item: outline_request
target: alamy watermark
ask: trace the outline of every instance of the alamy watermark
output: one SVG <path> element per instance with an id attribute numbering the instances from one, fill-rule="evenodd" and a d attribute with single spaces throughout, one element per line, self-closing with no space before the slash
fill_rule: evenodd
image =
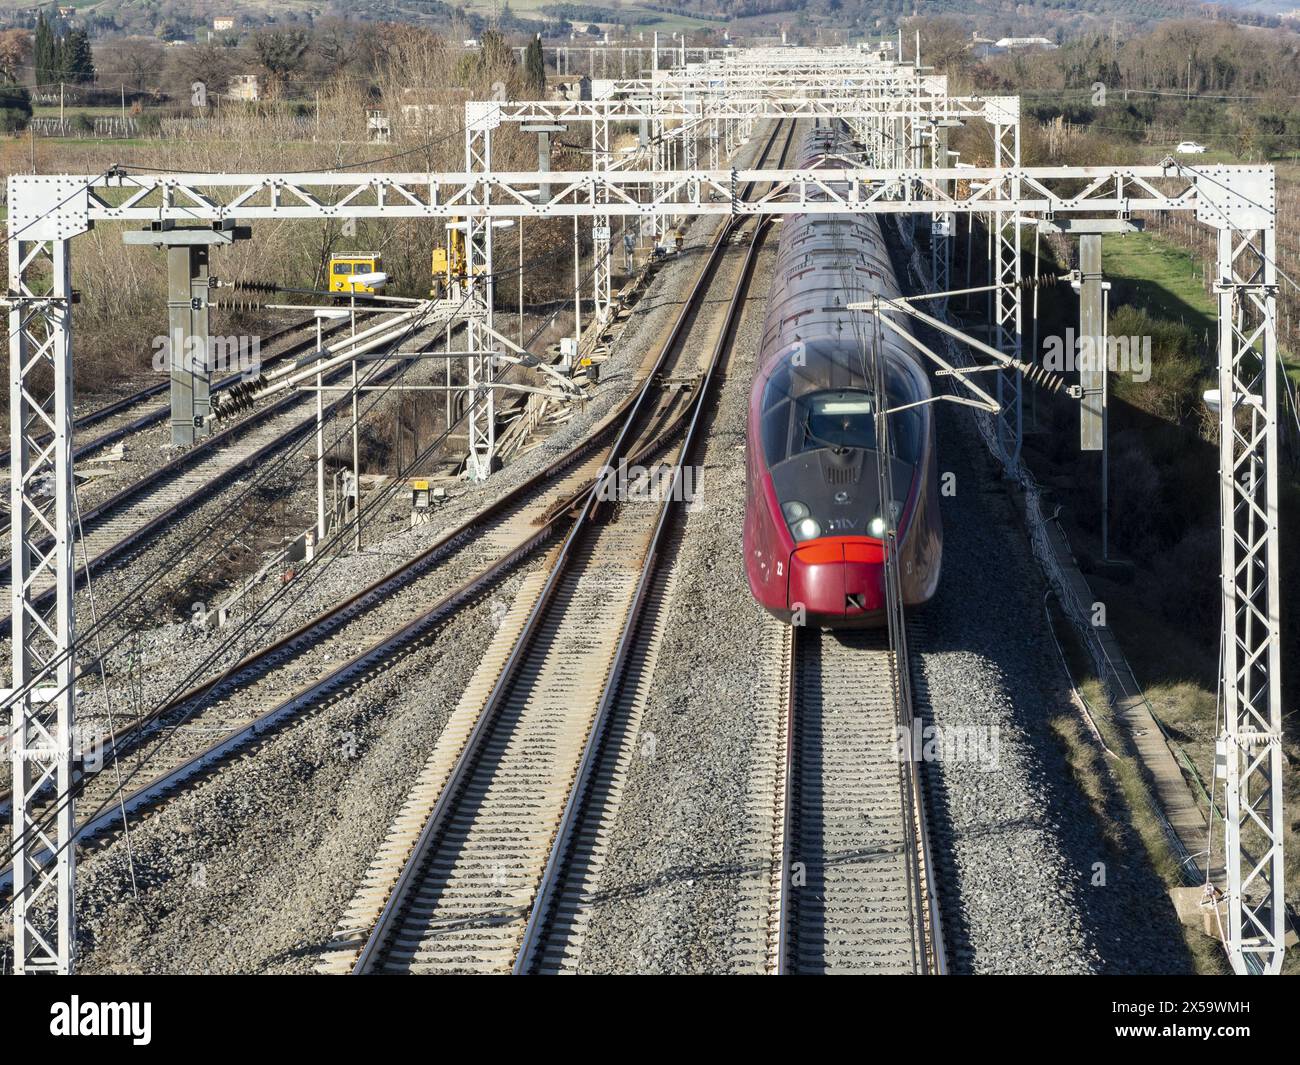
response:
<path id="1" fill-rule="evenodd" d="M 674 477 L 674 468 L 666 463 L 647 467 L 636 464 L 629 465 L 625 459 L 620 459 L 617 467 L 602 466 L 597 492 L 597 500 L 628 503 L 673 501 L 688 503 L 688 509 L 695 509 L 699 502 L 703 467 L 683 464 L 680 477 Z"/>
<path id="2" fill-rule="evenodd" d="M 223 374 L 239 373 L 246 378 L 256 377 L 261 371 L 260 345 L 261 337 L 256 335 L 200 336 L 185 336 L 182 330 L 176 329 L 168 335 L 154 336 L 152 344 L 154 351 L 152 365 L 155 372 L 166 373 L 174 369 L 200 374 L 216 372 Z"/>
<path id="3" fill-rule="evenodd" d="M 924 725 L 919 721 L 913 721 L 909 727 L 900 725 L 895 730 L 895 756 L 898 761 L 921 762 L 943 762 L 974 765 L 985 771 L 997 769 L 1001 753 L 997 727 L 974 725 L 954 725 L 946 726 Z"/>
<path id="4" fill-rule="evenodd" d="M 1078 336 L 1073 328 L 1067 328 L 1063 336 L 1047 336 L 1044 342 L 1043 367 L 1051 372 L 1062 373 L 1105 369 L 1109 372 L 1129 374 L 1136 383 L 1148 382 L 1151 375 L 1152 341 L 1150 336 L 1107 336 L 1103 338 L 1091 335 Z"/>
<path id="5" fill-rule="evenodd" d="M 109 734 L 102 726 L 90 723 L 77 723 L 71 730 L 71 752 L 73 762 L 80 765 L 83 771 L 89 774 L 98 773 L 104 766 Z M 53 765 L 61 756 L 61 748 L 47 743 L 34 743 L 17 752 L 13 750 L 12 735 L 0 736 L 0 761 L 9 761 L 16 756 L 21 760 L 43 765 Z"/>

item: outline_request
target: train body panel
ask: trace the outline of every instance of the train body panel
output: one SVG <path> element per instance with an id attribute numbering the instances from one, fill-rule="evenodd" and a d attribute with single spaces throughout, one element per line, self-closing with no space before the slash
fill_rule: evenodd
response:
<path id="1" fill-rule="evenodd" d="M 881 624 L 884 619 L 884 538 L 886 523 L 896 528 L 903 601 L 914 607 L 933 596 L 940 576 L 942 547 L 930 385 L 926 373 L 906 343 L 863 313 L 847 311 L 847 305 L 878 295 L 893 297 L 900 293 L 879 225 L 871 215 L 790 215 L 784 221 L 749 408 L 744 548 L 749 585 L 760 605 L 783 620 L 829 627 Z M 891 442 L 888 480 L 893 498 L 882 501 L 875 436 L 874 357 L 882 358 Z M 799 167 L 815 168 L 853 149 L 842 130 L 818 129 L 804 143 Z"/>

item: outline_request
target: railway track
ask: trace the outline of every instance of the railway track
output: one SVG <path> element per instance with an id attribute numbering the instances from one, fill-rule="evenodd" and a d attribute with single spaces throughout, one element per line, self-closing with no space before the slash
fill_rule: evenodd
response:
<path id="1" fill-rule="evenodd" d="M 481 511 L 440 536 L 429 548 L 362 590 L 213 678 L 195 685 L 108 737 L 103 745 L 107 755 L 101 770 L 80 780 L 76 802 L 91 813 L 78 822 L 77 844 L 106 844 L 124 819 L 156 807 L 238 757 L 246 757 L 280 727 L 343 697 L 380 668 L 433 637 L 460 608 L 485 593 L 524 559 L 555 539 L 573 522 L 575 511 L 588 499 L 606 460 L 601 447 L 620 427 L 629 463 L 649 462 L 683 428 L 697 392 L 681 387 L 678 338 L 704 298 L 710 278 L 729 243 L 722 232 L 659 355 L 644 367 L 644 386 L 608 414 L 579 445 Z M 452 568 L 472 573 L 460 583 L 447 575 Z M 303 687 L 295 678 L 304 672 L 320 678 Z M 8 890 L 11 874 L 0 871 L 0 889 Z M 214 743 L 202 739 L 215 733 L 222 737 Z M 633 417 L 638 431 L 628 432 Z"/>
<path id="2" fill-rule="evenodd" d="M 924 973 L 936 969 L 924 889 L 918 898 L 917 878 L 925 861 L 918 847 L 910 777 L 917 766 L 898 757 L 899 664 L 885 631 L 826 631 L 792 628 L 784 632 L 782 751 L 777 791 L 772 916 L 769 938 L 769 971 L 776 973 Z"/>
<path id="3" fill-rule="evenodd" d="M 942 974 L 947 966 L 930 846 L 922 757 L 915 744 L 913 682 L 894 535 L 887 533 L 885 591 L 887 626 L 879 630 L 824 630 L 799 626 L 782 627 L 778 639 L 776 676 L 768 694 L 776 712 L 774 763 L 769 777 L 773 799 L 767 937 L 768 973 Z"/>
<path id="4" fill-rule="evenodd" d="M 126 421 L 74 448 L 73 460 L 85 458 L 139 431 L 167 420 L 170 414 L 170 405 L 154 407 L 143 412 L 132 414 L 132 410 L 169 391 L 171 381 L 164 379 L 74 419 L 73 430 L 75 434 L 125 416 Z M 315 346 L 314 329 L 309 338 L 287 345 L 283 350 L 267 355 L 261 365 L 268 369 Z M 287 325 L 260 339 L 261 344 L 270 346 L 314 325 L 314 318 L 307 319 Z M 228 389 L 241 380 L 242 375 L 235 374 L 212 383 L 211 390 L 214 394 Z M 11 451 L 0 452 L 0 468 L 4 468 L 6 481 Z M 47 444 L 51 438 L 48 433 L 35 439 L 36 444 Z M 331 323 L 326 330 L 331 333 L 343 327 L 337 323 Z"/>
<path id="5" fill-rule="evenodd" d="M 668 343 L 684 352 L 709 351 L 685 433 L 657 482 L 669 486 L 658 506 L 629 502 L 601 507 L 595 489 L 588 495 L 563 544 L 554 548 L 543 571 L 531 575 L 504 619 L 318 966 L 321 972 L 563 972 L 575 967 L 655 656 L 672 582 L 672 538 L 680 532 L 685 501 L 678 487 L 700 442 L 714 380 L 731 344 L 759 244 L 750 243 L 720 321 L 700 316 L 687 328 L 687 305 Z M 606 457 L 606 471 L 628 456 L 636 409 Z M 733 229 L 720 231 L 701 281 L 722 257 Z M 775 127 L 763 153 L 769 152 L 781 128 Z"/>
<path id="6" fill-rule="evenodd" d="M 595 480 L 601 459 L 586 449 L 568 457 L 441 536 L 427 550 L 211 679 L 192 685 L 141 720 L 120 729 L 103 742 L 109 757 L 98 772 L 86 778 L 76 799 L 79 807 L 93 811 L 79 823 L 78 843 L 90 843 L 121 825 L 121 818 L 154 807 L 237 756 L 247 755 L 283 724 L 319 710 L 380 668 L 432 637 L 462 607 L 487 591 L 523 560 L 567 527 L 570 509 Z M 119 781 L 110 764 L 125 772 L 128 788 L 119 802 Z M 468 580 L 457 581 L 448 570 L 470 570 Z M 304 673 L 319 677 L 304 687 L 297 679 Z M 214 744 L 203 738 L 215 733 L 223 737 Z M 7 887 L 7 874 L 0 874 L 0 887 Z"/>
<path id="7" fill-rule="evenodd" d="M 145 544 L 179 516 L 202 504 L 205 500 L 269 457 L 310 433 L 315 427 L 315 409 L 312 394 L 293 391 L 189 448 L 79 516 L 76 579 L 79 586 L 94 572 Z M 9 600 L 12 559 L 0 560 L 0 597 Z M 52 577 L 37 579 L 37 605 L 45 605 L 52 594 Z M 380 383 L 399 372 L 400 365 L 382 371 L 373 379 Z M 10 615 L 0 616 L 0 634 L 9 632 Z M 327 405 L 326 416 L 345 402 L 345 396 Z M 164 410 L 154 420 L 163 420 L 168 413 Z M 314 334 L 305 347 L 315 347 Z"/>

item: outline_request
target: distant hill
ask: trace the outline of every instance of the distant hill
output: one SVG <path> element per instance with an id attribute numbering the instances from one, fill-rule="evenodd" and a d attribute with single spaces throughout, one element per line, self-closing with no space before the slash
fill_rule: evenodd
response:
<path id="1" fill-rule="evenodd" d="M 1300 7 L 1300 0 L 1229 0 L 1223 3 L 1205 3 L 1198 0 L 681 0 L 680 10 L 711 15 L 723 15 L 742 24 L 786 25 L 792 33 L 808 34 L 822 28 L 861 32 L 889 32 L 911 16 L 955 18 L 971 30 L 995 36 L 1046 36 L 1057 39 L 1113 26 L 1141 27 L 1165 20 L 1213 18 L 1248 24 L 1277 25 L 1279 14 Z"/>
<path id="2" fill-rule="evenodd" d="M 994 36 L 1045 36 L 1058 42 L 1087 33 L 1142 29 L 1164 20 L 1212 18 L 1250 25 L 1281 26 L 1280 14 L 1300 8 L 1300 0 L 1225 0 L 1214 4 L 1191 0 L 512 0 L 369 0 L 363 5 L 351 0 L 186 0 L 75 0 L 76 14 L 71 18 L 96 38 L 135 35 L 167 40 L 207 40 L 214 16 L 234 16 L 244 31 L 273 23 L 306 27 L 323 18 L 401 22 L 472 33 L 494 20 L 506 33 L 527 34 L 549 27 L 568 36 L 570 21 L 580 32 L 590 23 L 634 32 L 685 30 L 719 39 L 727 26 L 739 37 L 788 31 L 792 43 L 889 34 L 914 16 L 954 19 L 966 32 Z M 0 0 L 0 27 L 34 25 L 36 9 L 29 0 Z M 50 13 L 59 10 L 51 4 L 41 6 Z"/>

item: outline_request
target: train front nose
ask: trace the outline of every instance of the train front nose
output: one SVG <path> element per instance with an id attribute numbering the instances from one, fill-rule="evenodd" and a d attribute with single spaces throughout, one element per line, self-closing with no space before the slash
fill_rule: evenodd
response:
<path id="1" fill-rule="evenodd" d="M 789 607 L 796 614 L 802 606 L 805 623 L 817 625 L 869 624 L 882 618 L 884 609 L 884 584 L 883 549 L 880 541 L 868 538 L 847 537 L 843 538 L 825 538 L 797 546 L 790 556 Z"/>

